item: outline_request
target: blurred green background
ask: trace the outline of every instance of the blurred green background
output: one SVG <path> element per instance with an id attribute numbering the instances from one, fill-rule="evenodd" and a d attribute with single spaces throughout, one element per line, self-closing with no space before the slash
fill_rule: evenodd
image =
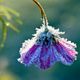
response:
<path id="1" fill-rule="evenodd" d="M 40 12 L 39 11 L 35 4 L 34 4 L 32 0 L 5 0 L 2 4 L 5 6 L 9 7 L 17 11 L 21 14 L 21 18 L 23 22 L 23 25 L 20 25 L 16 24 L 18 28 L 20 31 L 20 33 L 16 33 L 13 31 L 9 29 L 8 30 L 8 34 L 6 42 L 4 48 L 0 49 L 0 80 L 80 80 L 80 54 L 78 54 L 78 58 L 71 66 L 66 66 L 60 63 L 57 63 L 49 69 L 44 71 L 40 70 L 34 66 L 34 65 L 30 67 L 26 67 L 18 62 L 17 59 L 18 58 L 20 57 L 19 50 L 22 45 L 23 41 L 32 37 L 32 34 L 36 33 L 35 32 L 35 28 L 38 27 L 38 29 L 41 25 L 42 24 Z M 67 38 L 72 41 L 76 43 L 78 47 L 77 48 L 78 53 L 80 52 L 80 0 L 38 0 L 43 6 L 47 15 L 49 21 L 49 25 L 51 25 L 55 27 L 56 28 L 60 28 L 61 31 L 65 31 L 66 33 L 63 37 Z"/>

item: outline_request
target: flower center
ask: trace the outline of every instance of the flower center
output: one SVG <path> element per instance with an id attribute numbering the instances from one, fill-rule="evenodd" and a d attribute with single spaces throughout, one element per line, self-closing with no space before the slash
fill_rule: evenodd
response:
<path id="1" fill-rule="evenodd" d="M 50 33 L 51 32 L 44 31 L 46 32 L 41 33 L 37 41 L 36 41 L 38 45 L 47 46 L 45 47 L 52 45 L 54 43 L 56 43 L 56 41 L 54 37 L 55 36 Z"/>

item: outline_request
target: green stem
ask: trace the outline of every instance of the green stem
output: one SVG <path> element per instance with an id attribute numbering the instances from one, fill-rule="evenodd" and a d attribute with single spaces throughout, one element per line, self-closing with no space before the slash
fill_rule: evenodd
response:
<path id="1" fill-rule="evenodd" d="M 0 43 L 0 47 L 3 48 L 4 47 L 4 43 L 6 39 L 7 33 L 7 27 L 5 26 L 5 22 L 1 16 L 0 19 L 1 23 L 2 21 L 2 34 L 1 38 L 2 36 L 1 40 L 2 39 Z"/>

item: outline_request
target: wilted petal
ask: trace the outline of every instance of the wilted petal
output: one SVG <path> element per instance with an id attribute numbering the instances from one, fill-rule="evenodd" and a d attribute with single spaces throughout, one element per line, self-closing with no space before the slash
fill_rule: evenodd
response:
<path id="1" fill-rule="evenodd" d="M 69 55 L 74 56 L 78 53 L 77 52 L 75 49 L 76 48 L 76 44 L 75 44 L 70 41 L 66 41 L 68 40 L 63 38 L 58 42 L 65 47 L 68 52 L 69 50 Z"/>
<path id="2" fill-rule="evenodd" d="M 40 68 L 45 69 L 46 68 L 47 60 L 45 59 L 47 59 L 46 55 L 47 55 L 48 48 L 47 48 L 44 46 L 42 46 L 42 47 L 39 60 L 40 60 Z"/>
<path id="3" fill-rule="evenodd" d="M 38 47 L 38 45 L 33 45 L 29 50 L 29 51 L 22 54 L 20 59 L 24 64 L 29 65 L 31 64 L 32 59 L 35 54 L 36 51 Z"/>
<path id="4" fill-rule="evenodd" d="M 68 65 L 72 64 L 75 59 L 75 57 L 71 55 L 70 56 L 69 50 L 70 49 L 68 49 L 63 45 L 59 43 L 58 42 L 55 46 L 58 52 L 58 56 L 59 54 L 58 58 L 59 57 L 61 62 L 67 65 Z"/>
<path id="5" fill-rule="evenodd" d="M 44 46 L 46 47 L 42 47 L 41 50 L 40 54 L 36 59 L 34 63 L 36 66 L 42 69 L 46 69 L 52 66 L 57 60 L 55 56 L 56 54 L 55 55 L 55 50 L 53 50 L 53 46 L 48 47 Z"/>

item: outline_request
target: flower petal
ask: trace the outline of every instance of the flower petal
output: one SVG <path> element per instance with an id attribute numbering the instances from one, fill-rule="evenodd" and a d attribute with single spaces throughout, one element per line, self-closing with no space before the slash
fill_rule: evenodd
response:
<path id="1" fill-rule="evenodd" d="M 31 60 L 33 57 L 35 52 L 38 47 L 38 45 L 33 45 L 29 50 L 26 54 L 26 52 L 21 55 L 21 58 L 20 58 L 23 63 L 27 65 L 30 65 L 32 60 Z"/>
<path id="2" fill-rule="evenodd" d="M 62 45 L 59 43 L 58 42 L 55 46 L 58 52 L 60 59 L 60 60 L 63 64 L 70 65 L 72 64 L 75 59 L 73 56 L 69 55 L 69 53 L 68 48 L 66 51 L 66 47 Z"/>

